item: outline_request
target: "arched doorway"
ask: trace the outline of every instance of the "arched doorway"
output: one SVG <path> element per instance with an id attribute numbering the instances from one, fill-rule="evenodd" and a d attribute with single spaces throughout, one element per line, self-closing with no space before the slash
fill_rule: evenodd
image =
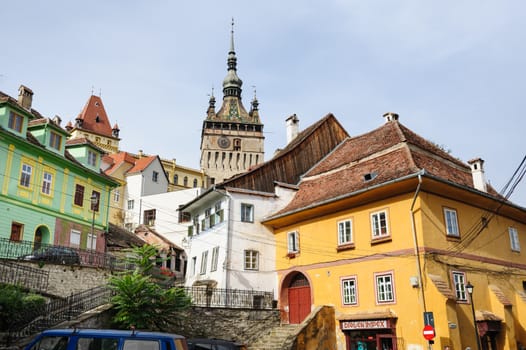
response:
<path id="1" fill-rule="evenodd" d="M 283 287 L 287 290 L 287 295 L 289 311 L 289 324 L 297 324 L 302 322 L 311 312 L 311 290 L 309 282 L 306 276 L 299 272 L 289 275 L 284 281 Z"/>
<path id="2" fill-rule="evenodd" d="M 33 241 L 33 249 L 36 250 L 40 248 L 43 242 L 49 242 L 49 231 L 47 227 L 43 226 L 40 226 L 36 229 Z"/>

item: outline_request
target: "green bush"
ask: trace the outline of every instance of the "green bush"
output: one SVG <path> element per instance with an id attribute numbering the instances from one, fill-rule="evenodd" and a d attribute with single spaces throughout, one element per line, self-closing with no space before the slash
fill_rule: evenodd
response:
<path id="1" fill-rule="evenodd" d="M 10 285 L 0 284 L 0 331 L 6 331 L 23 323 L 26 316 L 32 314 L 34 310 L 37 310 L 44 305 L 46 301 L 45 298 L 37 294 L 25 292 L 21 287 Z"/>

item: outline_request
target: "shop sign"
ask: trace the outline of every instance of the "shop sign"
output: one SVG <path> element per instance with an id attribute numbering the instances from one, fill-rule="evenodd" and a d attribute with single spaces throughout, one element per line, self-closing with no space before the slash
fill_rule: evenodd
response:
<path id="1" fill-rule="evenodd" d="M 388 320 L 384 319 L 385 320 L 368 320 L 346 321 L 342 321 L 341 324 L 341 329 L 344 330 L 367 329 L 384 329 L 389 328 L 388 324 Z"/>

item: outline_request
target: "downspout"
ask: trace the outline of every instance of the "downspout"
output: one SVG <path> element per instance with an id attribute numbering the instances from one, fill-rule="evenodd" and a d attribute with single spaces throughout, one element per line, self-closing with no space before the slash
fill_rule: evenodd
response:
<path id="1" fill-rule="evenodd" d="M 229 290 L 230 286 L 230 269 L 231 257 L 232 243 L 233 209 L 233 201 L 232 197 L 229 192 L 225 188 L 225 193 L 228 198 L 228 205 L 227 238 L 226 252 L 225 271 L 225 289 Z M 215 184 L 214 189 L 215 191 Z"/>
<path id="2" fill-rule="evenodd" d="M 427 312 L 426 300 L 422 282 L 423 280 L 422 270 L 420 261 L 420 257 L 418 245 L 418 240 L 417 236 L 414 215 L 414 206 L 420 190 L 422 182 L 422 176 L 423 171 L 418 174 L 418 185 L 416 189 L 410 209 L 411 225 L 414 242 L 414 246 L 416 259 L 416 263 L 418 274 L 419 281 L 418 282 L 423 303 L 424 312 Z"/>

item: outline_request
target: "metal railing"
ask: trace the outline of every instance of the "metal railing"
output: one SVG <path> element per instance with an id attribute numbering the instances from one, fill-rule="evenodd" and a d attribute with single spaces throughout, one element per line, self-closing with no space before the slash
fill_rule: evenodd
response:
<path id="1" fill-rule="evenodd" d="M 10 323 L 10 327 L 9 331 L 10 335 L 9 339 L 18 339 L 29 335 L 34 334 L 51 327 L 61 322 L 70 320 L 87 311 L 105 304 L 110 303 L 113 293 L 107 286 L 103 286 L 81 292 L 62 299 L 55 299 L 46 304 L 41 307 L 20 315 L 14 315 Z"/>
<path id="2" fill-rule="evenodd" d="M 191 299 L 193 306 L 215 307 L 232 308 L 268 309 L 276 308 L 273 298 L 273 293 L 269 292 L 248 290 L 224 289 L 218 288 L 194 287 L 183 287 L 186 293 Z"/>
<path id="3" fill-rule="evenodd" d="M 96 251 L 43 243 L 37 243 L 30 241 L 15 241 L 5 238 L 0 238 L 0 259 L 25 260 L 38 261 L 71 265 L 77 264 L 114 269 L 126 269 L 126 263 L 112 255 Z"/>
<path id="4" fill-rule="evenodd" d="M 17 285 L 22 287 L 40 292 L 44 292 L 47 290 L 49 277 L 49 272 L 41 269 L 34 268 L 11 262 L 7 260 L 0 260 L 0 282 L 8 284 Z"/>

